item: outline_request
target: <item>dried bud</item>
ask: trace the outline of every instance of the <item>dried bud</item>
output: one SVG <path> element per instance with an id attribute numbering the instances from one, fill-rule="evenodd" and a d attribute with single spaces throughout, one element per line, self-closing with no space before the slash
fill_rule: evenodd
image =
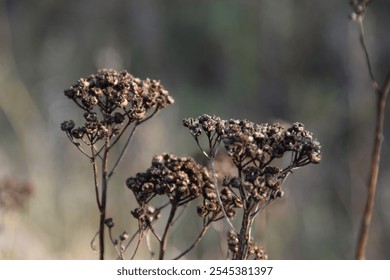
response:
<path id="1" fill-rule="evenodd" d="M 106 219 L 105 219 L 104 223 L 106 223 L 104 224 L 110 228 L 114 227 L 114 222 L 112 218 L 108 218 Z"/>
<path id="2" fill-rule="evenodd" d="M 129 234 L 125 231 L 119 236 L 121 237 L 119 237 L 121 241 L 124 241 L 128 239 L 129 238 Z"/>
<path id="3" fill-rule="evenodd" d="M 75 124 L 73 120 L 68 120 L 70 121 L 65 121 L 61 123 L 61 130 L 69 132 L 74 128 Z"/>

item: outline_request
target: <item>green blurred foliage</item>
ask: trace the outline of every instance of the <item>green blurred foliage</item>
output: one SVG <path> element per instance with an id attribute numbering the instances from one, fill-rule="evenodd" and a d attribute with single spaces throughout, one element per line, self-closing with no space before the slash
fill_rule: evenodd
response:
<path id="1" fill-rule="evenodd" d="M 1 214 L 0 219 L 0 258 L 32 259 L 41 258 L 95 259 L 96 255 L 88 245 L 97 228 L 98 216 L 93 194 L 92 173 L 89 163 L 69 142 L 58 126 L 65 119 L 82 119 L 77 110 L 63 95 L 63 91 L 79 78 L 93 73 L 99 68 L 125 69 L 137 77 L 160 79 L 176 101 L 174 106 L 164 111 L 139 130 L 124 161 L 120 166 L 109 194 L 109 212 L 118 223 L 118 231 L 137 227 L 129 213 L 135 204 L 124 184 L 126 178 L 146 168 L 154 154 L 165 152 L 188 155 L 197 153 L 195 142 L 181 125 L 182 117 L 195 117 L 204 113 L 219 115 L 224 118 L 245 118 L 255 122 L 303 122 L 322 144 L 323 160 L 320 165 L 304 168 L 289 178 L 285 186 L 286 196 L 264 212 L 255 226 L 255 238 L 265 247 L 271 259 L 350 259 L 354 257 L 356 239 L 365 199 L 375 111 L 375 101 L 362 51 L 358 42 L 357 26 L 349 20 L 349 1 L 227 0 L 205 1 L 151 0 L 107 1 L 99 0 L 35 1 L 9 0 L 0 2 L 0 128 L 0 176 L 11 175 L 31 180 L 36 189 L 27 210 L 17 215 Z M 369 240 L 368 259 L 390 259 L 390 194 L 389 127 L 385 126 L 385 136 L 375 212 Z M 388 34 L 390 1 L 375 1 L 370 5 L 365 21 L 367 41 L 372 58 L 374 71 L 380 84 L 389 69 L 390 55 L 390 38 Z M 172 256 L 184 249 L 194 237 L 201 222 L 193 218 L 195 212 L 188 211 L 171 239 Z M 220 225 L 211 231 L 189 258 L 224 258 L 219 252 L 226 228 Z M 148 257 L 145 250 L 139 257 Z M 207 250 L 215 245 L 217 250 Z"/>

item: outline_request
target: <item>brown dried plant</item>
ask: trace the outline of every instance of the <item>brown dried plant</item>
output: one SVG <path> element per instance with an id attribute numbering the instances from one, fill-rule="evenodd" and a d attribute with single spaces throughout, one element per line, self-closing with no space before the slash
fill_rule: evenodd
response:
<path id="1" fill-rule="evenodd" d="M 210 171 L 205 167 L 198 164 L 191 158 L 187 157 L 180 158 L 170 154 L 163 154 L 154 157 L 150 168 L 127 179 L 126 184 L 133 193 L 139 205 L 132 212 L 133 217 L 138 220 L 139 228 L 136 234 L 128 241 L 126 248 L 138 236 L 137 243 L 133 256 L 134 257 L 141 241 L 147 233 L 153 235 L 159 242 L 159 259 L 164 259 L 167 248 L 168 235 L 178 217 L 179 207 L 183 208 L 193 201 L 197 204 L 197 214 L 203 221 L 203 226 L 195 240 L 181 253 L 173 259 L 179 259 L 192 250 L 202 239 L 212 223 L 226 220 L 230 227 L 227 237 L 227 248 L 231 259 L 267 259 L 267 253 L 252 240 L 251 231 L 256 216 L 268 205 L 274 200 L 283 196 L 282 184 L 293 170 L 311 163 L 317 163 L 321 160 L 320 145 L 300 123 L 295 123 L 290 128 L 285 128 L 278 124 L 271 125 L 265 124 L 259 125 L 246 120 L 231 120 L 227 121 L 215 116 L 203 115 L 197 118 L 183 119 L 183 125 L 188 128 L 200 149 L 210 162 Z M 221 143 L 235 168 L 236 174 L 221 175 L 228 170 L 224 170 L 218 174 L 215 170 L 214 163 Z M 160 216 L 162 209 L 169 207 L 169 215 L 162 233 L 157 232 L 154 223 Z M 290 163 L 286 166 L 279 166 L 275 160 L 290 155 Z M 231 220 L 236 217 L 241 212 L 241 222 L 240 229 L 236 230 Z M 206 135 L 206 148 L 202 148 L 201 134 Z M 165 197 L 167 202 L 162 202 L 160 197 Z"/>
<path id="2" fill-rule="evenodd" d="M 382 87 L 379 87 L 373 71 L 369 53 L 366 45 L 363 21 L 368 6 L 373 0 L 352 0 L 350 3 L 352 8 L 351 19 L 355 21 L 359 26 L 360 40 L 360 44 L 364 53 L 372 87 L 376 96 L 376 120 L 374 136 L 374 140 L 370 166 L 368 185 L 368 191 L 357 244 L 356 255 L 356 259 L 365 259 L 368 236 L 370 226 L 375 202 L 376 191 L 379 171 L 383 137 L 383 131 L 385 115 L 385 109 L 387 97 L 390 90 L 390 70 L 388 73 Z"/>
<path id="3" fill-rule="evenodd" d="M 163 259 L 167 248 L 168 235 L 170 230 L 175 222 L 175 217 L 180 207 L 185 207 L 192 201 L 200 197 L 206 197 L 210 198 L 215 194 L 213 190 L 213 181 L 207 169 L 196 163 L 191 157 L 179 157 L 169 154 L 163 154 L 154 157 L 150 167 L 145 172 L 136 174 L 136 176 L 128 178 L 126 182 L 127 187 L 133 192 L 139 205 L 130 213 L 138 220 L 139 228 L 139 232 L 138 245 L 145 233 L 149 231 L 154 235 L 159 242 L 159 259 Z M 169 206 L 170 207 L 168 219 L 161 237 L 156 231 L 153 226 L 153 222 L 159 217 L 160 211 Z M 191 249 L 185 251 L 185 253 L 192 249 L 204 234 L 211 222 L 211 217 L 210 220 L 204 224 L 204 228 L 200 234 L 200 237 L 190 247 Z M 168 202 L 157 207 L 152 204 L 159 197 L 165 197 Z M 211 204 L 210 202 L 209 208 L 217 207 L 217 203 Z"/>
<path id="4" fill-rule="evenodd" d="M 135 242 L 134 250 L 131 255 L 131 259 L 135 258 L 142 240 L 146 236 L 148 248 L 152 258 L 154 254 L 148 237 L 154 236 L 158 242 L 158 259 L 164 259 L 168 248 L 168 239 L 175 223 L 190 203 L 197 202 L 196 213 L 203 221 L 203 226 L 195 240 L 184 250 L 173 259 L 179 259 L 192 250 L 199 243 L 213 223 L 224 220 L 231 226 L 227 235 L 227 251 L 231 259 L 267 259 L 267 253 L 253 241 L 251 230 L 256 216 L 273 201 L 283 196 L 282 186 L 287 177 L 296 169 L 311 163 L 319 163 L 321 159 L 320 145 L 304 127 L 300 122 L 286 128 L 278 124 L 258 124 L 245 120 L 224 120 L 215 116 L 203 115 L 197 118 L 183 119 L 183 125 L 189 129 L 198 146 L 210 163 L 210 170 L 194 161 L 191 157 L 179 157 L 166 153 L 154 156 L 150 167 L 144 172 L 140 172 L 126 180 L 126 185 L 133 193 L 138 205 L 131 211 L 131 215 L 138 221 L 138 228 L 132 237 L 124 230 L 117 239 L 113 236 L 114 220 L 106 214 L 107 190 L 109 181 L 122 158 L 129 143 L 137 127 L 154 116 L 158 111 L 173 103 L 173 99 L 158 81 L 148 79 L 144 80 L 135 78 L 125 71 L 101 70 L 81 80 L 65 91 L 65 95 L 72 100 L 83 112 L 84 124 L 77 128 L 73 120 L 64 121 L 60 126 L 71 141 L 92 163 L 96 201 L 100 216 L 99 229 L 91 243 L 93 246 L 96 235 L 99 237 L 99 258 L 104 259 L 104 249 L 106 232 L 120 259 L 124 259 L 124 252 Z M 221 144 L 225 149 L 236 173 L 231 175 L 226 169 L 217 174 L 214 164 Z M 128 127 L 131 127 L 124 145 L 116 160 L 111 162 L 111 150 L 125 134 Z M 168 216 L 161 233 L 155 223 L 167 209 Z M 236 230 L 231 220 L 237 216 L 241 217 L 240 229 Z M 276 159 L 283 157 L 291 157 L 286 166 Z M 206 148 L 202 147 L 201 135 L 206 135 Z"/>
<path id="5" fill-rule="evenodd" d="M 249 259 L 252 255 L 256 259 L 268 258 L 266 252 L 253 242 L 251 231 L 255 218 L 261 211 L 273 201 L 283 196 L 282 184 L 293 170 L 311 163 L 319 163 L 321 159 L 320 144 L 317 140 L 313 139 L 312 134 L 300 123 L 295 123 L 288 129 L 278 124 L 258 124 L 245 120 L 223 120 L 215 116 L 203 115 L 197 118 L 188 118 L 183 121 L 183 125 L 189 129 L 191 134 L 204 155 L 209 159 L 213 181 L 213 199 L 216 206 L 210 211 L 205 204 L 198 207 L 198 212 L 203 218 L 212 215 L 223 215 L 230 227 L 228 234 L 228 247 L 232 259 Z M 221 143 L 223 145 L 236 168 L 237 173 L 222 177 L 222 186 L 218 187 L 217 175 L 214 166 L 214 161 Z M 236 230 L 230 219 L 236 216 L 236 209 L 242 209 L 240 230 Z M 287 166 L 283 166 L 275 160 L 287 156 L 291 157 Z M 203 132 L 206 136 L 208 147 L 203 149 L 200 138 Z"/>
<path id="6" fill-rule="evenodd" d="M 61 129 L 65 132 L 70 140 L 92 163 L 96 201 L 100 215 L 99 230 L 95 236 L 99 235 L 99 258 L 104 260 L 105 232 L 105 226 L 109 227 L 109 236 L 116 249 L 119 242 L 111 236 L 111 229 L 114 224 L 112 218 L 108 218 L 106 213 L 107 191 L 109 181 L 123 157 L 136 128 L 151 118 L 160 110 L 175 102 L 159 81 L 150 79 L 142 80 L 131 75 L 126 71 L 119 72 L 112 70 L 102 69 L 87 77 L 79 79 L 76 83 L 64 92 L 66 97 L 70 99 L 82 110 L 85 121 L 83 125 L 76 127 L 75 122 L 71 120 L 64 121 L 61 125 Z M 131 127 L 130 131 L 118 157 L 111 163 L 112 149 Z M 128 237 L 125 231 L 118 239 L 122 241 Z"/>

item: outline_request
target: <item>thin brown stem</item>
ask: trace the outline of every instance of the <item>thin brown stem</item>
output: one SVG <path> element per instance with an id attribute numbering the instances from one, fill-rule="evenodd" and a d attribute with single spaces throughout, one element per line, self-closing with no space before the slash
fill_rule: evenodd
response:
<path id="1" fill-rule="evenodd" d="M 245 260 L 247 256 L 247 252 L 249 240 L 250 238 L 249 233 L 251 221 L 251 217 L 250 212 L 251 214 L 251 209 L 250 207 L 246 209 L 244 209 L 244 214 L 242 219 L 241 228 L 239 236 L 239 245 L 237 254 L 236 259 L 241 260 Z"/>
<path id="2" fill-rule="evenodd" d="M 360 16 L 358 21 L 360 36 L 359 40 L 364 53 L 372 87 L 377 95 L 377 105 L 375 125 L 374 140 L 370 166 L 368 185 L 368 190 L 366 202 L 359 234 L 356 255 L 356 259 L 365 259 L 366 255 L 366 250 L 369 230 L 372 218 L 375 201 L 380 162 L 381 153 L 383 138 L 383 130 L 385 114 L 385 109 L 387 97 L 390 87 L 390 72 L 388 73 L 382 89 L 379 88 L 373 72 L 369 54 L 365 41 L 363 19 L 367 6 L 372 1 L 368 0 L 363 0 L 357 3 L 361 5 L 362 13 Z"/>
<path id="3" fill-rule="evenodd" d="M 138 251 L 141 241 L 143 237 L 143 233 L 141 230 L 141 232 L 138 236 L 138 238 L 136 246 L 133 253 L 131 257 L 131 259 L 132 261 L 135 257 Z"/>
<path id="4" fill-rule="evenodd" d="M 127 149 L 131 139 L 134 134 L 134 133 L 136 129 L 139 124 L 139 122 L 137 122 L 133 127 L 130 133 L 122 150 L 119 156 L 111 170 L 108 175 L 108 179 L 109 178 L 113 175 L 116 168 L 121 161 Z M 115 145 L 115 142 L 114 143 Z"/>
<path id="5" fill-rule="evenodd" d="M 107 175 L 108 156 L 109 144 L 109 137 L 107 136 L 105 140 L 105 145 L 103 157 L 102 162 L 102 186 L 100 210 L 99 236 L 99 256 L 100 260 L 104 260 L 104 233 L 106 214 L 107 191 L 108 176 Z"/>
<path id="6" fill-rule="evenodd" d="M 96 150 L 94 146 L 91 146 L 92 159 L 91 159 L 93 167 L 94 184 L 95 190 L 95 196 L 99 211 L 101 208 L 101 203 L 99 197 L 99 192 L 97 166 L 96 157 L 96 153 L 95 155 Z"/>
<path id="7" fill-rule="evenodd" d="M 162 238 L 161 237 L 160 248 L 159 259 L 163 261 L 164 257 L 166 251 L 168 235 L 169 229 L 171 228 L 174 217 L 177 209 L 177 205 L 173 203 L 171 207 L 171 208 L 167 222 Z"/>
<path id="8" fill-rule="evenodd" d="M 212 221 L 213 220 L 209 220 L 203 228 L 202 230 L 195 241 L 194 240 L 193 244 L 184 251 L 181 254 L 174 258 L 174 260 L 177 260 L 181 258 L 193 249 L 198 244 L 205 234 L 210 225 Z"/>
<path id="9" fill-rule="evenodd" d="M 370 77 L 373 89 L 377 92 L 379 91 L 379 88 L 374 75 L 372 68 L 372 66 L 368 50 L 366 46 L 365 40 L 365 36 L 364 29 L 363 21 L 362 20 L 357 23 L 359 23 L 360 37 L 359 36 L 360 43 L 365 55 L 366 62 Z"/>
<path id="10" fill-rule="evenodd" d="M 390 72 L 389 72 L 385 81 L 383 88 L 378 92 L 377 107 L 376 121 L 375 136 L 373 150 L 371 160 L 369 180 L 368 187 L 368 193 L 359 236 L 357 248 L 356 259 L 365 259 L 369 228 L 370 226 L 375 202 L 375 198 L 380 162 L 381 151 L 383 139 L 383 129 L 385 114 L 385 109 L 387 96 L 390 89 Z"/>
<path id="11" fill-rule="evenodd" d="M 210 157 L 209 159 L 210 161 L 211 171 L 213 179 L 216 192 L 217 196 L 218 202 L 221 208 L 221 211 L 226 219 L 226 220 L 228 224 L 232 230 L 235 230 L 233 225 L 226 212 L 224 208 L 223 202 L 222 202 L 220 193 L 218 187 L 218 180 L 216 176 L 216 173 L 214 163 L 214 157 Z"/>

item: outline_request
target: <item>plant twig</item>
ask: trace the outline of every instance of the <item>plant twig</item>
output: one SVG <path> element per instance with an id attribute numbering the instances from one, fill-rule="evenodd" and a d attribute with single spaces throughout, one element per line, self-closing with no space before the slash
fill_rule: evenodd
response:
<path id="1" fill-rule="evenodd" d="M 371 222 L 375 201 L 375 197 L 378 177 L 380 162 L 381 151 L 383 139 L 383 129 L 385 113 L 385 108 L 387 96 L 390 89 L 390 72 L 389 72 L 385 81 L 384 85 L 381 90 L 378 91 L 377 108 L 376 121 L 375 136 L 373 150 L 371 160 L 369 180 L 368 187 L 368 193 L 359 236 L 356 255 L 356 259 L 365 259 L 367 242 L 369 229 Z"/>
<path id="2" fill-rule="evenodd" d="M 179 255 L 178 256 L 173 259 L 176 260 L 177 260 L 181 258 L 189 252 L 198 244 L 205 234 L 210 225 L 213 221 L 214 220 L 209 220 L 204 226 L 202 230 L 195 241 L 194 241 L 190 247 L 189 247 Z"/>
<path id="3" fill-rule="evenodd" d="M 108 178 L 107 173 L 108 158 L 109 144 L 109 138 L 110 137 L 106 136 L 105 145 L 102 164 L 102 190 L 101 194 L 100 207 L 99 209 L 100 213 L 99 234 L 99 256 L 100 260 L 104 260 L 104 249 L 105 251 L 104 242 L 104 233 L 106 214 L 107 191 Z"/>
<path id="4" fill-rule="evenodd" d="M 367 47 L 365 41 L 365 37 L 363 21 L 362 20 L 358 21 L 358 22 L 360 34 L 359 39 L 360 43 L 365 55 L 366 62 L 368 69 L 372 85 L 372 86 L 376 93 L 377 92 L 379 91 L 379 88 L 377 83 L 372 69 L 372 65 L 370 59 L 370 58 Z"/>
<path id="5" fill-rule="evenodd" d="M 365 37 L 363 19 L 366 12 L 367 6 L 372 1 L 368 0 L 362 0 L 351 2 L 355 10 L 353 14 L 359 26 L 359 33 L 360 31 L 359 41 L 364 53 L 369 74 L 371 80 L 371 84 L 376 94 L 377 101 L 377 105 L 373 148 L 371 158 L 368 185 L 368 192 L 357 244 L 356 259 L 365 259 L 366 255 L 366 250 L 369 230 L 372 218 L 375 201 L 380 162 L 381 153 L 383 138 L 383 131 L 385 112 L 386 101 L 388 93 L 390 89 L 390 71 L 388 74 L 382 88 L 380 89 L 375 78 L 368 50 L 365 41 Z"/>
<path id="6" fill-rule="evenodd" d="M 139 122 L 137 122 L 133 127 L 130 133 L 122 150 L 119 156 L 111 170 L 108 175 L 108 179 L 109 178 L 113 175 L 116 168 L 122 159 L 127 149 L 131 139 L 134 134 L 134 133 L 136 129 L 139 124 Z M 115 142 L 114 143 L 115 145 Z"/>
<path id="7" fill-rule="evenodd" d="M 173 203 L 171 207 L 171 208 L 168 219 L 162 238 L 161 237 L 160 248 L 159 259 L 163 261 L 164 257 L 167 245 L 168 233 L 169 229 L 171 228 L 174 217 L 177 209 L 177 205 Z"/>

